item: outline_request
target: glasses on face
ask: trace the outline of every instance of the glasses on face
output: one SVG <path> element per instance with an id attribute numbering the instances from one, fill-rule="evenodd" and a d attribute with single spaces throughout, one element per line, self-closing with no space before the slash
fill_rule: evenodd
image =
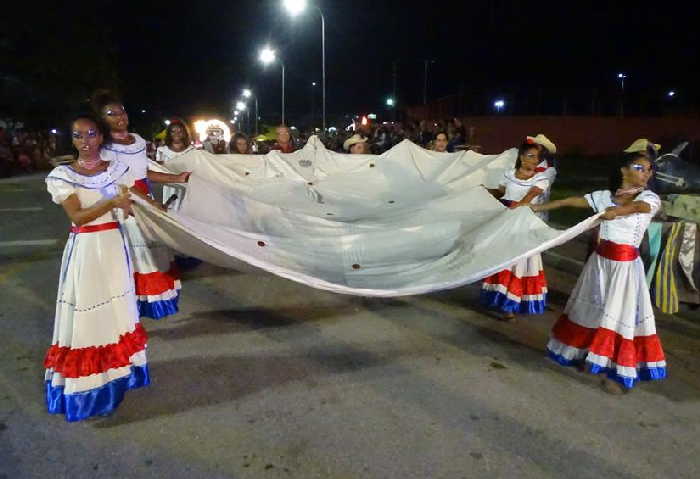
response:
<path id="1" fill-rule="evenodd" d="M 124 115 L 126 114 L 126 113 L 125 109 L 121 108 L 116 108 L 118 109 L 108 109 L 106 112 L 106 116 L 113 117 Z"/>
<path id="2" fill-rule="evenodd" d="M 651 172 L 651 167 L 645 167 L 644 165 L 638 164 L 632 164 L 631 166 L 630 164 L 630 169 L 641 172 Z"/>
<path id="3" fill-rule="evenodd" d="M 97 135 L 97 130 L 95 129 L 88 129 L 84 136 L 82 132 L 78 131 L 77 130 L 72 132 L 72 138 L 77 140 L 85 138 L 95 138 Z"/>

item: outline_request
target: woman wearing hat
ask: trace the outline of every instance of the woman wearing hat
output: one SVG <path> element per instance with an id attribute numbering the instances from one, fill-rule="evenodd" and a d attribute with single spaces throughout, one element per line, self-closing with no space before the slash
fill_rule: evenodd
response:
<path id="1" fill-rule="evenodd" d="M 540 132 L 536 137 L 526 136 L 526 143 L 536 145 L 539 149 L 541 161 L 537 166 L 536 171 L 537 175 L 547 180 L 548 184 L 548 188 L 542 193 L 541 198 L 543 202 L 549 201 L 552 184 L 554 183 L 557 173 L 553 157 L 557 153 L 556 145 Z M 535 214 L 543 220 L 548 221 L 548 212 L 544 211 Z"/>
<path id="2" fill-rule="evenodd" d="M 351 154 L 366 154 L 367 139 L 358 134 L 354 134 L 343 143 L 343 149 Z"/>
<path id="3" fill-rule="evenodd" d="M 514 321 L 516 314 L 530 315 L 535 314 L 543 314 L 546 306 L 547 284 L 543 268 L 541 253 L 522 259 L 513 265 L 484 279 L 481 292 L 481 304 L 487 307 L 501 312 L 499 319 L 506 321 Z M 510 208 L 541 203 L 541 194 L 549 188 L 549 181 L 536 171 L 537 166 L 541 163 L 540 151 L 536 145 L 526 141 L 519 148 L 515 169 L 505 172 L 498 190 L 488 190 Z"/>
<path id="4" fill-rule="evenodd" d="M 550 357 L 563 366 L 577 366 L 594 374 L 605 374 L 604 390 L 616 394 L 629 390 L 640 380 L 659 380 L 666 377 L 666 362 L 660 340 L 656 333 L 654 312 L 645 278 L 644 266 L 639 256 L 639 245 L 652 218 L 661 206 L 660 198 L 646 187 L 653 174 L 653 163 L 643 150 L 627 154 L 610 179 L 610 189 L 592 192 L 581 197 L 573 197 L 544 204 L 531 206 L 533 210 L 540 211 L 567 206 L 593 209 L 597 213 L 601 213 L 600 237 L 594 253 L 589 257 L 561 316 L 552 329 L 547 349 Z"/>

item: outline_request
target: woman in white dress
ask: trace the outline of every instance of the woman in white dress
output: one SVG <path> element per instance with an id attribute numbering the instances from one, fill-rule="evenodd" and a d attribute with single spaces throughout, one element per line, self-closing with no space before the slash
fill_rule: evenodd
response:
<path id="1" fill-rule="evenodd" d="M 156 161 L 165 165 L 170 161 L 195 149 L 191 144 L 190 136 L 187 128 L 185 124 L 181 119 L 170 119 L 170 124 L 167 126 L 164 145 L 157 148 L 156 153 Z M 168 208 L 176 211 L 180 208 L 186 192 L 185 184 L 176 184 L 165 184 L 163 187 L 163 203 L 168 202 Z M 172 195 L 175 195 L 175 199 L 171 200 Z"/>
<path id="2" fill-rule="evenodd" d="M 644 152 L 636 152 L 627 156 L 621 168 L 611 180 L 610 190 L 595 191 L 582 197 L 573 197 L 531 207 L 538 212 L 566 206 L 591 208 L 597 213 L 602 213 L 599 239 L 595 253 L 590 256 L 567 303 L 565 311 L 553 327 L 547 348 L 549 356 L 562 365 L 582 367 L 595 374 L 604 373 L 603 387 L 610 393 L 619 393 L 629 390 L 640 380 L 658 380 L 666 377 L 666 363 L 660 340 L 656 333 L 654 313 L 645 279 L 644 267 L 638 249 L 649 223 L 660 207 L 660 197 L 645 187 L 653 174 L 651 161 Z"/>
<path id="3" fill-rule="evenodd" d="M 62 205 L 72 224 L 63 255 L 59 280 L 52 344 L 45 357 L 45 392 L 49 413 L 63 414 L 68 421 L 78 421 L 92 416 L 109 414 L 117 408 L 126 390 L 149 385 L 149 377 L 146 356 L 147 334 L 139 322 L 131 263 L 124 234 L 119 221 L 130 208 L 129 192 L 125 188 L 134 184 L 128 166 L 117 160 L 106 162 L 100 157 L 100 149 L 105 131 L 96 118 L 80 115 L 72 124 L 73 144 L 78 151 L 78 158 L 72 164 L 56 167 L 46 178 L 47 188 L 55 203 Z"/>
<path id="4" fill-rule="evenodd" d="M 526 143 L 537 145 L 540 153 L 540 162 L 535 170 L 538 176 L 545 178 L 549 181 L 549 187 L 543 192 L 539 198 L 542 203 L 549 201 L 552 186 L 555 181 L 557 175 L 557 171 L 554 160 L 554 156 L 557 152 L 556 145 L 543 134 L 539 133 L 535 137 L 527 136 Z M 535 214 L 546 222 L 549 218 L 548 212 L 543 211 Z"/>
<path id="5" fill-rule="evenodd" d="M 546 306 L 547 285 L 540 253 L 519 261 L 509 268 L 489 276 L 482 284 L 481 302 L 484 306 L 498 310 L 503 314 L 499 319 L 512 322 L 517 314 L 542 314 Z M 526 142 L 520 146 L 515 169 L 505 172 L 498 190 L 489 190 L 509 208 L 541 203 L 541 196 L 550 186 L 549 179 L 535 171 L 540 161 L 540 154 L 537 145 Z"/>
<path id="6" fill-rule="evenodd" d="M 177 313 L 180 287 L 180 275 L 172 253 L 165 245 L 154 240 L 142 232 L 133 217 L 129 217 L 123 223 L 133 261 L 137 300 L 140 316 L 158 319 Z M 165 183 L 185 183 L 190 173 L 175 175 L 148 170 L 149 160 L 146 154 L 146 141 L 137 134 L 128 132 L 128 116 L 120 99 L 107 91 L 99 91 L 93 99 L 93 109 L 105 122 L 110 130 L 111 142 L 105 144 L 104 149 L 122 162 L 128 165 L 132 174 L 136 178 L 135 187 L 142 193 L 150 195 L 150 181 Z"/>

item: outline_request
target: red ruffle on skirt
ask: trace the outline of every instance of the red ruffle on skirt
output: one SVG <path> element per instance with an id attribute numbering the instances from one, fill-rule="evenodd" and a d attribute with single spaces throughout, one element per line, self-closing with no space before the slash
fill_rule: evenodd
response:
<path id="1" fill-rule="evenodd" d="M 659 362 L 666 360 L 657 334 L 646 336 L 638 336 L 633 339 L 626 339 L 616 332 L 605 328 L 597 328 L 593 329 L 582 326 L 570 320 L 567 315 L 562 315 L 551 330 L 553 338 L 568 346 L 580 349 L 585 349 L 594 354 L 609 358 L 619 366 L 630 367 L 637 367 L 639 363 Z"/>
<path id="2" fill-rule="evenodd" d="M 536 276 L 531 276 L 517 277 L 510 269 L 506 269 L 494 274 L 484 279 L 484 284 L 495 285 L 501 285 L 505 286 L 510 294 L 519 297 L 535 295 L 540 295 L 546 292 L 547 284 L 544 272 L 540 271 Z"/>
<path id="3" fill-rule="evenodd" d="M 170 290 L 176 289 L 175 282 L 180 279 L 180 274 L 179 270 L 175 264 L 171 263 L 170 271 L 164 272 L 142 273 L 134 273 L 136 296 L 156 295 L 160 295 Z"/>
<path id="4" fill-rule="evenodd" d="M 93 374 L 102 373 L 108 370 L 131 365 L 130 358 L 135 354 L 145 349 L 147 342 L 147 333 L 139 322 L 132 332 L 121 335 L 118 342 L 102 346 L 95 346 L 74 349 L 67 346 L 62 347 L 55 344 L 49 348 L 44 361 L 45 368 L 52 369 L 67 378 L 85 377 Z"/>

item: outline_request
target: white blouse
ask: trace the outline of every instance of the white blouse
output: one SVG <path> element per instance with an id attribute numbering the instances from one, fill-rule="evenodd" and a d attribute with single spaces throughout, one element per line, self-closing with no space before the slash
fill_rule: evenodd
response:
<path id="1" fill-rule="evenodd" d="M 146 150 L 146 141 L 139 135 L 135 133 L 129 133 L 136 141 L 132 144 L 126 145 L 115 143 L 105 145 L 102 149 L 111 153 L 128 165 L 132 173 L 136 179 L 141 179 L 146 178 L 148 169 L 149 159 Z"/>
<path id="2" fill-rule="evenodd" d="M 46 178 L 47 189 L 51 196 L 54 203 L 60 204 L 73 194 L 77 196 L 82 208 L 87 208 L 104 199 L 112 198 L 118 194 L 118 185 L 130 187 L 134 184 L 134 179 L 128 166 L 124 163 L 113 159 L 105 171 L 93 176 L 82 175 L 66 165 L 59 166 L 53 169 Z M 112 210 L 90 222 L 86 225 L 99 224 L 117 220 L 116 211 Z"/>
<path id="3" fill-rule="evenodd" d="M 505 171 L 505 173 L 499 185 L 505 187 L 505 193 L 501 199 L 512 201 L 520 201 L 529 191 L 532 187 L 536 187 L 545 191 L 549 188 L 550 182 L 543 174 L 536 174 L 532 177 L 526 180 L 518 179 L 515 175 L 516 169 Z M 532 200 L 531 204 L 538 204 L 543 201 L 542 194 Z"/>
<path id="4" fill-rule="evenodd" d="M 599 235 L 600 239 L 608 240 L 620 244 L 630 245 L 638 247 L 650 222 L 660 208 L 661 204 L 659 196 L 650 190 L 645 190 L 637 195 L 633 200 L 647 202 L 651 208 L 651 213 L 635 213 L 630 215 L 618 217 L 612 220 L 601 222 Z M 607 208 L 617 206 L 614 202 L 612 193 L 608 190 L 602 190 L 600 191 L 595 191 L 584 196 L 593 210 L 597 213 L 603 211 Z"/>
<path id="5" fill-rule="evenodd" d="M 178 152 L 171 150 L 166 144 L 157 148 L 156 153 L 156 160 L 164 164 L 171 160 L 187 153 L 196 149 L 192 145 L 189 146 L 182 151 Z"/>

